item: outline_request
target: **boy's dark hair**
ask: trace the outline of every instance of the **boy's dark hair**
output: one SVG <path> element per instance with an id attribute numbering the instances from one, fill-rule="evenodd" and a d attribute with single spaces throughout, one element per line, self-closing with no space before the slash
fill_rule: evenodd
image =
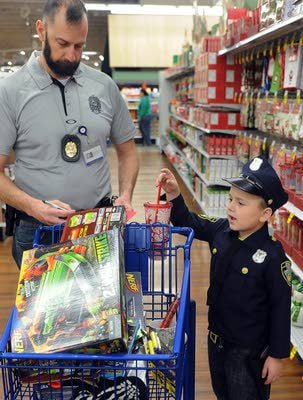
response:
<path id="1" fill-rule="evenodd" d="M 62 7 L 66 7 L 66 21 L 73 24 L 76 24 L 82 21 L 83 16 L 87 14 L 84 4 L 81 0 L 47 0 L 44 6 L 42 17 L 47 18 L 52 22 L 54 22 L 55 17 L 58 12 Z"/>
<path id="2" fill-rule="evenodd" d="M 144 96 L 148 96 L 148 93 L 145 89 L 141 88 L 141 94 L 142 92 Z"/>

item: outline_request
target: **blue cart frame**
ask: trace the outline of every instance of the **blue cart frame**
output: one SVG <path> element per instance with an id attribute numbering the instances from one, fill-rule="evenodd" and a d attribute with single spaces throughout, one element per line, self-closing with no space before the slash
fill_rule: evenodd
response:
<path id="1" fill-rule="evenodd" d="M 195 303 L 190 300 L 190 247 L 194 236 L 192 229 L 174 227 L 158 224 L 151 225 L 133 223 L 126 225 L 125 238 L 125 261 L 126 271 L 141 271 L 146 320 L 162 319 L 172 301 L 179 295 L 180 303 L 177 315 L 177 322 L 173 348 L 171 354 L 148 355 L 144 354 L 78 355 L 66 353 L 40 354 L 11 353 L 10 348 L 10 335 L 13 311 L 10 316 L 0 342 L 0 365 L 2 376 L 4 400 L 37 400 L 44 399 L 63 400 L 64 381 L 68 375 L 72 393 L 82 385 L 83 396 L 78 399 L 141 399 L 138 393 L 127 394 L 127 389 L 123 397 L 119 396 L 118 387 L 122 383 L 127 385 L 126 379 L 131 373 L 136 379 L 145 370 L 148 392 L 147 399 L 164 399 L 191 400 L 195 398 Z M 85 382 L 89 373 L 91 380 L 100 380 L 100 374 L 110 368 L 112 375 L 113 392 L 109 395 L 85 397 Z M 35 247 L 39 246 L 42 235 L 49 234 L 53 243 L 59 242 L 62 231 L 62 225 L 56 225 L 52 227 L 38 227 L 35 238 Z M 163 230 L 163 236 L 167 238 L 155 247 L 152 241 L 152 232 L 154 228 Z M 39 390 L 48 381 L 48 397 L 43 397 Z M 35 373 L 35 384 L 29 376 L 33 374 L 25 374 L 30 370 Z"/>

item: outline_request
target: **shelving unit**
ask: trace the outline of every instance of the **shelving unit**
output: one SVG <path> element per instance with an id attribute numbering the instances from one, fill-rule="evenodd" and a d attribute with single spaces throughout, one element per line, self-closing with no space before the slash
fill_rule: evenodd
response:
<path id="1" fill-rule="evenodd" d="M 233 54 L 252 49 L 279 38 L 297 31 L 301 32 L 303 21 L 303 15 L 301 14 L 289 19 L 275 24 L 264 30 L 259 32 L 256 34 L 228 48 L 219 51 L 219 55 Z"/>
<path id="2" fill-rule="evenodd" d="M 160 104 L 160 149 L 170 158 L 170 154 L 167 154 L 166 146 L 169 145 L 173 152 L 180 157 L 194 175 L 189 177 L 184 172 L 179 169 L 177 163 L 171 162 L 182 179 L 184 183 L 197 202 L 200 208 L 206 213 L 213 215 L 213 208 L 207 209 L 204 201 L 203 203 L 200 197 L 195 191 L 196 188 L 193 182 L 196 176 L 202 183 L 204 190 L 227 190 L 229 184 L 221 179 L 214 181 L 207 179 L 205 173 L 201 173 L 201 168 L 196 164 L 195 151 L 208 160 L 212 159 L 225 160 L 235 160 L 235 156 L 227 155 L 217 155 L 209 154 L 206 150 L 202 148 L 201 142 L 194 140 L 196 136 L 207 134 L 232 135 L 236 134 L 236 130 L 226 130 L 218 129 L 214 130 L 208 129 L 176 114 L 170 111 L 168 105 L 176 96 L 174 85 L 176 80 L 194 74 L 194 67 L 175 70 L 174 72 L 164 71 L 160 73 L 160 89 L 161 93 Z M 182 134 L 176 131 L 169 123 L 170 119 L 173 119 L 197 131 L 197 133 L 192 135 Z M 168 137 L 167 130 L 168 128 L 176 140 L 191 148 L 187 153 L 194 154 L 195 162 L 191 159 Z M 224 217 L 226 214 L 222 212 L 218 208 L 218 214 L 214 216 Z M 193 104 L 193 99 L 189 96 L 187 102 Z M 213 110 L 212 106 L 202 105 L 206 108 Z M 229 110 L 233 108 L 228 106 L 225 108 Z"/>

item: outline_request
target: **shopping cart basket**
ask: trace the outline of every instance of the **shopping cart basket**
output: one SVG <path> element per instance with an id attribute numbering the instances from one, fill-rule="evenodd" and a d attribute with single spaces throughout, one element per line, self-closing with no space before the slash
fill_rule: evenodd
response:
<path id="1" fill-rule="evenodd" d="M 179 295 L 180 299 L 173 348 L 171 354 L 121 354 L 99 355 L 61 353 L 47 354 L 38 354 L 12 353 L 10 347 L 10 334 L 13 315 L 13 310 L 8 321 L 0 342 L 0 367 L 2 372 L 3 392 L 4 399 L 45 400 L 94 400 L 177 399 L 194 400 L 195 348 L 195 303 L 190 301 L 190 248 L 193 238 L 193 231 L 188 228 L 180 228 L 157 224 L 151 225 L 132 223 L 127 225 L 125 233 L 125 263 L 127 271 L 140 271 L 142 275 L 142 284 L 146 317 L 147 321 L 163 318 L 172 301 Z M 40 237 L 46 234 L 51 235 L 53 243 L 59 241 L 62 230 L 62 225 L 50 227 L 40 227 L 36 233 L 35 246 L 39 246 Z M 161 252 L 154 250 L 151 235 L 154 226 L 170 232 L 163 244 Z"/>

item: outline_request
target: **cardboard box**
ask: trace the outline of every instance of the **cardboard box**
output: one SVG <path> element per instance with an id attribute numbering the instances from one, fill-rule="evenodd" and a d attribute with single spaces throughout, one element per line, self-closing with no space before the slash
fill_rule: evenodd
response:
<path id="1" fill-rule="evenodd" d="M 24 251 L 16 298 L 16 311 L 13 318 L 11 338 L 12 351 L 20 353 L 50 353 L 78 348 L 100 342 L 104 343 L 106 352 L 126 351 L 127 332 L 126 325 L 124 290 L 124 246 L 119 230 L 112 230 L 61 244 Z"/>
<path id="2" fill-rule="evenodd" d="M 115 206 L 111 207 L 107 207 L 85 210 L 74 213 L 68 216 L 61 238 L 61 242 L 73 239 L 75 239 L 98 233 L 112 229 L 119 229 L 123 231 L 126 224 L 126 212 L 124 206 Z"/>

